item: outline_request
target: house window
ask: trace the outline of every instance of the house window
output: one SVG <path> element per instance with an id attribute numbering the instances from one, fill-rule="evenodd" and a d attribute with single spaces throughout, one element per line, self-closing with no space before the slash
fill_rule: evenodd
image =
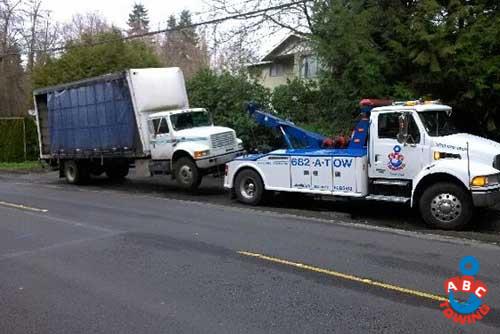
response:
<path id="1" fill-rule="evenodd" d="M 302 78 L 313 78 L 317 76 L 318 74 L 319 66 L 317 57 L 313 55 L 303 56 L 301 63 L 301 70 L 300 74 Z"/>
<path id="2" fill-rule="evenodd" d="M 273 77 L 283 76 L 284 74 L 284 68 L 283 64 L 279 63 L 272 63 L 270 69 L 270 76 Z"/>

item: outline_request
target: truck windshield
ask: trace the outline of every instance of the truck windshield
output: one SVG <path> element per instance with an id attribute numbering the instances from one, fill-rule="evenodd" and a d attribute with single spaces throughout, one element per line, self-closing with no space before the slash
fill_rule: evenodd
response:
<path id="1" fill-rule="evenodd" d="M 451 116 L 451 111 L 441 110 L 439 111 L 427 111 L 418 113 L 421 120 L 427 132 L 431 137 L 444 136 L 454 134 L 459 132 L 454 124 L 453 120 Z"/>
<path id="2" fill-rule="evenodd" d="M 197 112 L 193 112 L 176 114 L 171 116 L 171 121 L 173 128 L 177 131 L 191 128 L 207 126 L 211 126 L 212 122 L 209 113 L 206 111 L 199 111 Z"/>

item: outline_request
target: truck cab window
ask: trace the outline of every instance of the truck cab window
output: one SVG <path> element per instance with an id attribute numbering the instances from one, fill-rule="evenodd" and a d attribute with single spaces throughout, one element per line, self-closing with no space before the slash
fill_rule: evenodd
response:
<path id="1" fill-rule="evenodd" d="M 409 121 L 408 130 L 408 141 L 406 141 L 410 144 L 416 144 L 420 143 L 420 132 L 415 120 L 413 116 L 411 116 Z"/>
<path id="2" fill-rule="evenodd" d="M 178 131 L 198 127 L 211 126 L 212 122 L 209 113 L 206 111 L 200 111 L 198 112 L 193 112 L 176 114 L 171 116 L 170 117 L 172 125 L 175 131 Z"/>
<path id="3" fill-rule="evenodd" d="M 154 119 L 152 120 L 152 124 L 155 136 L 156 135 L 167 134 L 169 133 L 169 129 L 167 121 L 165 118 L 157 118 L 159 119 Z"/>
<path id="4" fill-rule="evenodd" d="M 156 131 L 158 130 L 161 119 L 154 119 L 151 121 L 152 127 L 152 133 L 155 135 L 157 135 L 158 132 Z"/>
<path id="5" fill-rule="evenodd" d="M 399 118 L 402 114 L 398 112 L 393 113 L 385 113 L 379 115 L 378 124 L 378 138 L 383 139 L 392 139 L 396 140 L 399 132 Z M 418 127 L 413 117 L 414 116 L 410 116 L 408 128 L 408 143 L 412 144 L 416 144 L 420 142 L 420 132 Z"/>
<path id="6" fill-rule="evenodd" d="M 378 122 L 378 138 L 383 139 L 396 139 L 399 131 L 399 121 L 400 113 L 384 113 L 379 115 Z"/>
<path id="7" fill-rule="evenodd" d="M 158 129 L 157 134 L 167 134 L 169 133 L 169 129 L 168 125 L 167 120 L 166 118 L 162 118 L 157 129 Z"/>

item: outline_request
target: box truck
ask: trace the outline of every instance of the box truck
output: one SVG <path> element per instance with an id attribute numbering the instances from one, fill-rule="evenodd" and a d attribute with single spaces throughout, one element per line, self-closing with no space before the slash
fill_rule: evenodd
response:
<path id="1" fill-rule="evenodd" d="M 135 166 L 138 175 L 171 175 L 183 189 L 193 190 L 198 187 L 203 176 L 215 171 L 241 153 L 244 147 L 232 129 L 213 125 L 211 115 L 203 108 L 190 108 L 182 71 L 178 68 L 151 68 L 129 70 L 47 88 L 34 90 L 34 100 L 40 147 L 40 158 L 59 170 L 61 175 L 71 184 L 83 183 L 91 176 L 104 174 L 113 179 L 122 179 L 127 175 L 131 166 Z"/>

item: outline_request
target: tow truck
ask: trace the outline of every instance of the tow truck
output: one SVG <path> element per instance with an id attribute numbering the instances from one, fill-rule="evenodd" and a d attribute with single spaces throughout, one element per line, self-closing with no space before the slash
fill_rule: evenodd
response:
<path id="1" fill-rule="evenodd" d="M 226 164 L 224 186 L 231 191 L 240 202 L 257 206 L 263 199 L 265 192 L 290 192 L 339 197 L 400 203 L 418 209 L 424 221 L 435 228 L 446 229 L 461 229 L 471 221 L 475 208 L 489 207 L 500 203 L 500 144 L 484 138 L 459 132 L 452 124 L 452 108 L 437 101 L 412 101 L 396 102 L 374 99 L 365 99 L 360 102 L 360 117 L 349 139 L 333 141 L 322 135 L 305 130 L 250 103 L 247 110 L 257 123 L 280 132 L 286 144 L 283 148 L 266 153 L 246 154 Z"/>

